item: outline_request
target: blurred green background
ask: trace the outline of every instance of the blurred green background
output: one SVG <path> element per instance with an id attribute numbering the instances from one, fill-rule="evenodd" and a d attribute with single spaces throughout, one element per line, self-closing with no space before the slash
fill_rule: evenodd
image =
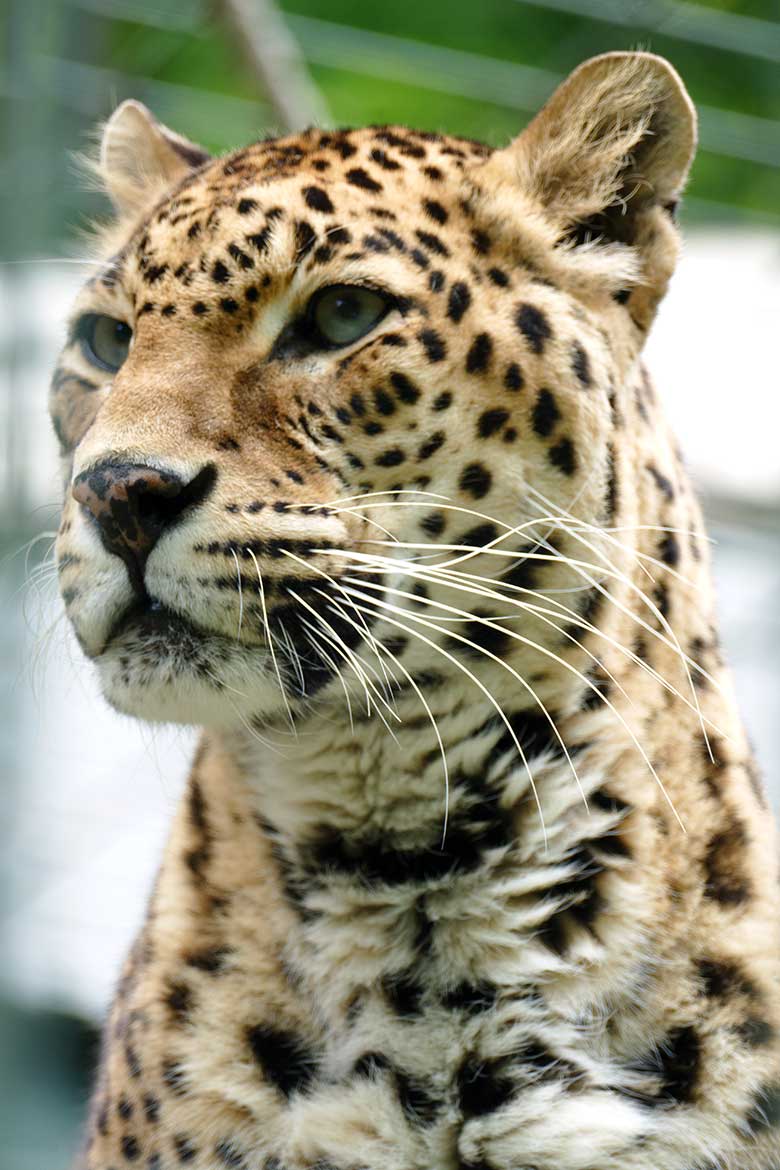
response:
<path id="1" fill-rule="evenodd" d="M 501 143 L 516 134 L 564 75 L 586 57 L 611 49 L 644 47 L 667 56 L 682 74 L 701 113 L 701 148 L 682 213 L 693 256 L 701 239 L 700 289 L 741 300 L 755 270 L 769 291 L 754 294 L 759 311 L 718 332 L 720 343 L 743 349 L 776 329 L 780 280 L 780 0 L 711 0 L 706 5 L 653 0 L 397 0 L 375 5 L 359 0 L 213 0 L 2 0 L 4 55 L 0 85 L 1 179 L 0 360 L 0 586 L 4 589 L 0 633 L 0 930 L 6 973 L 0 977 L 0 1170 L 63 1170 L 77 1143 L 103 991 L 84 992 L 78 954 L 69 965 L 53 961 L 43 942 L 55 936 L 77 950 L 62 908 L 51 910 L 46 891 L 70 881 L 71 869 L 52 866 L 50 845 L 71 833 L 75 849 L 90 851 L 72 824 L 110 835 L 112 809 L 71 802 L 59 768 L 41 748 L 59 742 L 47 690 L 35 697 L 26 664 L 57 606 L 46 566 L 47 541 L 25 546 L 56 523 L 57 471 L 44 413 L 46 371 L 56 350 L 63 311 L 78 275 L 79 233 L 90 217 L 107 211 L 101 194 L 86 190 L 70 155 L 90 147 L 95 126 L 123 97 L 138 97 L 174 128 L 218 152 L 313 119 L 340 125 L 398 121 Z M 701 462 L 700 484 L 720 546 L 716 555 L 728 638 L 754 712 L 760 756 L 770 768 L 778 760 L 777 674 L 764 663 L 780 661 L 779 489 L 774 473 L 754 482 L 746 470 L 721 467 L 717 458 Z M 777 359 L 772 372 L 759 365 L 750 377 L 766 383 L 762 427 L 776 425 Z M 148 875 L 146 871 L 116 912 L 130 932 Z M 685 344 L 663 334 L 660 357 L 672 366 Z M 71 816 L 39 834 L 40 820 L 61 807 Z M 41 612 L 29 622 L 30 581 Z M 69 885 L 67 899 L 80 900 L 85 880 Z M 756 256 L 729 285 L 740 258 Z M 692 410 L 707 413 L 709 400 L 697 398 Z M 19 933 L 28 917 L 36 923 L 27 937 Z M 115 958 L 98 954 L 93 961 L 111 966 Z M 24 962 L 13 950 L 23 937 Z"/>

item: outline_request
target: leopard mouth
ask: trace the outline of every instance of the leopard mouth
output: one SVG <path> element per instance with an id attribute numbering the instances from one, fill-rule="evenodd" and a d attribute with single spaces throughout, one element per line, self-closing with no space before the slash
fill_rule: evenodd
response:
<path id="1" fill-rule="evenodd" d="M 124 610 L 113 623 L 105 643 L 104 650 L 106 650 L 119 640 L 129 636 L 147 640 L 153 640 L 172 646 L 179 646 L 185 641 L 202 642 L 217 636 L 202 629 L 152 596 L 147 595 Z"/>

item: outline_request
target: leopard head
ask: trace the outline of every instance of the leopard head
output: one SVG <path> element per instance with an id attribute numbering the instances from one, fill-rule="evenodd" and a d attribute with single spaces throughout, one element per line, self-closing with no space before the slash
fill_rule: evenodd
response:
<path id="1" fill-rule="evenodd" d="M 105 127 L 99 166 L 117 213 L 103 258 L 77 299 L 51 394 L 51 411 L 63 455 L 65 499 L 57 548 L 62 593 L 71 623 L 112 705 L 145 718 L 217 725 L 278 719 L 285 708 L 343 702 L 343 690 L 376 688 L 388 672 L 400 687 L 428 672 L 493 674 L 561 686 L 557 659 L 577 657 L 560 632 L 592 604 L 592 576 L 576 563 L 595 560 L 572 543 L 572 520 L 585 525 L 595 550 L 638 490 L 626 429 L 635 409 L 633 379 L 644 339 L 675 262 L 678 242 L 672 216 L 690 164 L 696 132 L 692 107 L 674 69 L 649 53 L 613 53 L 588 61 L 573 73 L 525 130 L 505 149 L 399 127 L 304 133 L 257 143 L 218 159 L 164 127 L 135 101 L 122 104 Z"/>

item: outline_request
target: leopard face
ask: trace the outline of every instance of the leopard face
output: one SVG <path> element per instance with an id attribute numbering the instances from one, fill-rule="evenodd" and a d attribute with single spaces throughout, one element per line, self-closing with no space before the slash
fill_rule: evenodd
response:
<path id="1" fill-rule="evenodd" d="M 63 452 L 66 491 L 58 547 L 61 588 L 70 621 L 113 706 L 141 717 L 213 725 L 271 721 L 377 687 L 380 669 L 406 681 L 432 669 L 443 681 L 477 661 L 494 690 L 531 678 L 540 690 L 558 686 L 563 624 L 592 607 L 594 582 L 560 518 L 586 523 L 595 552 L 636 472 L 621 398 L 674 261 L 675 235 L 668 213 L 684 180 L 694 138 L 689 103 L 671 68 L 647 54 L 612 54 L 581 67 L 516 142 L 500 152 L 462 139 L 389 127 L 301 135 L 263 142 L 215 160 L 162 127 L 135 103 L 125 103 L 107 126 L 101 167 L 119 213 L 109 252 L 77 299 L 52 392 L 52 415 Z M 566 600 L 555 621 L 523 604 L 532 595 Z"/>

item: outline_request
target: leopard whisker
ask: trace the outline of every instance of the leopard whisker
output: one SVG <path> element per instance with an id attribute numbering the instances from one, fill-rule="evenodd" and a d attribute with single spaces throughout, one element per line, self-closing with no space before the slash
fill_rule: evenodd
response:
<path id="1" fill-rule="evenodd" d="M 276 674 L 285 711 L 293 734 L 297 734 L 294 718 L 286 692 L 274 647 L 274 636 L 270 628 L 263 578 L 256 556 L 251 548 L 246 548 L 255 566 L 260 594 L 262 617 L 263 624 L 274 669 Z"/>
<path id="2" fill-rule="evenodd" d="M 549 649 L 513 631 L 507 631 L 504 627 L 496 626 L 489 619 L 474 617 L 472 620 L 507 633 L 510 637 L 536 650 L 573 674 L 606 705 L 628 733 L 684 833 L 685 827 L 675 807 L 645 750 L 625 719 L 608 697 L 601 692 L 597 686 L 572 664 Z M 450 631 L 448 636 L 462 642 L 478 652 L 494 660 L 510 673 L 535 697 L 533 690 L 517 671 L 496 655 L 459 634 Z M 410 619 L 445 633 L 442 629 L 415 613 L 391 607 Z M 415 600 L 415 595 L 405 591 L 392 589 L 393 592 Z M 429 601 L 430 606 L 452 609 L 444 603 Z M 569 760 L 568 752 L 553 722 L 553 727 Z M 358 582 L 363 587 L 374 588 L 371 582 Z M 383 607 L 390 604 L 376 599 L 375 604 Z M 541 701 L 537 699 L 544 713 L 549 715 Z M 388 586 L 377 586 L 375 588 L 388 590 Z"/>
<path id="3" fill-rule="evenodd" d="M 322 656 L 331 667 L 341 685 L 345 697 L 351 734 L 355 735 L 355 727 L 352 706 L 348 688 L 341 669 L 333 657 L 325 650 L 316 627 L 307 618 L 301 618 L 301 623 L 306 631 L 316 653 Z"/>
<path id="4" fill-rule="evenodd" d="M 379 638 L 373 632 L 370 636 L 373 644 L 392 660 L 402 673 L 420 701 L 428 717 L 436 737 L 442 761 L 444 775 L 445 801 L 441 844 L 440 848 L 444 849 L 449 820 L 450 787 L 449 780 L 449 771 L 446 753 L 438 724 L 426 699 L 419 685 L 393 652 L 389 650 Z M 347 599 L 356 612 L 363 616 L 363 611 L 353 600 L 347 597 Z M 343 617 L 354 625 L 353 619 L 342 613 Z M 364 617 L 363 624 L 368 628 Z"/>
<path id="5" fill-rule="evenodd" d="M 511 739 L 526 770 L 539 816 L 545 851 L 548 846 L 547 832 L 542 808 L 532 773 L 523 749 L 511 724 L 502 707 L 481 680 L 452 654 L 417 630 L 390 614 L 399 613 L 408 618 L 417 617 L 398 607 L 350 588 L 347 592 L 375 607 L 381 607 L 383 619 L 417 639 L 444 657 L 474 683 L 489 701 L 504 724 Z M 376 614 L 376 608 L 368 613 Z"/>
<path id="6" fill-rule="evenodd" d="M 238 590 L 239 602 L 239 614 L 237 631 L 236 636 L 236 641 L 240 642 L 244 613 L 244 604 L 242 586 L 241 570 L 236 552 L 231 548 L 231 552 L 236 566 Z"/>
<path id="7" fill-rule="evenodd" d="M 283 550 L 285 556 L 289 559 L 296 561 L 299 565 L 305 569 L 310 569 L 329 583 L 337 590 L 340 590 L 340 585 L 333 577 L 320 567 L 309 563 L 290 550 Z M 383 672 L 387 689 L 388 700 L 392 698 L 392 687 L 382 660 L 377 654 L 377 659 Z M 364 634 L 370 639 L 371 635 L 367 624 L 363 620 Z M 328 597 L 319 590 L 318 591 L 321 596 Z"/>
<path id="8" fill-rule="evenodd" d="M 668 620 L 657 605 L 624 574 L 620 574 L 619 579 L 631 589 L 638 593 L 653 615 L 667 633 L 674 649 L 683 666 L 690 689 L 708 754 L 713 763 L 714 758 L 695 686 L 690 671 L 691 665 L 712 682 L 716 689 L 721 690 L 720 684 L 684 652 L 676 634 Z M 573 534 L 577 540 L 597 556 L 604 556 L 594 545 L 579 534 Z M 535 493 L 547 507 L 555 507 L 536 490 Z M 624 547 L 614 538 L 610 538 L 621 550 L 625 551 Z M 637 617 L 641 624 L 650 629 L 649 625 Z M 586 529 L 595 530 L 593 525 L 585 524 Z M 615 569 L 610 561 L 610 568 Z"/>
<path id="9" fill-rule="evenodd" d="M 373 693 L 375 698 L 386 708 L 389 714 L 400 721 L 400 717 L 389 705 L 365 670 L 363 661 L 344 642 L 326 619 L 298 594 L 292 588 L 286 591 L 316 619 L 324 627 L 323 636 L 333 647 L 341 653 L 363 685 L 366 693 L 367 707 L 367 714 L 371 714 L 371 704 L 369 691 Z M 375 701 L 374 708 L 378 717 L 392 738 L 397 741 L 396 737 Z"/>

